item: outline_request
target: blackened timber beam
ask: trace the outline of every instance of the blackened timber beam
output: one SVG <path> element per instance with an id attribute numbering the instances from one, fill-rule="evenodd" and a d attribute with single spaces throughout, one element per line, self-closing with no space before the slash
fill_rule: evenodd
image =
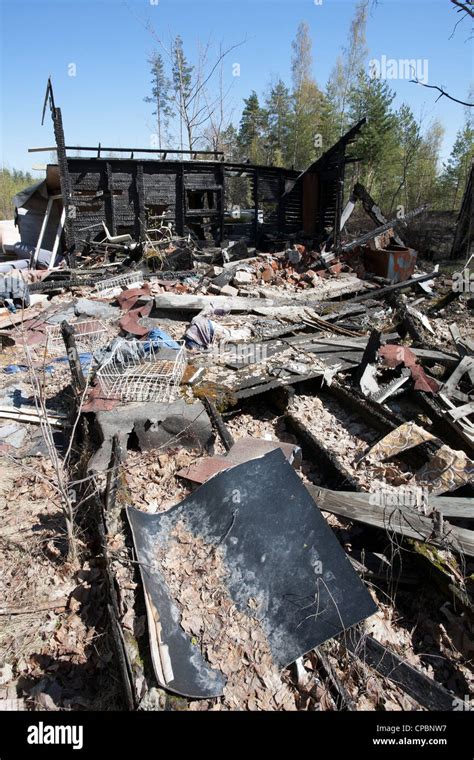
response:
<path id="1" fill-rule="evenodd" d="M 129 711 L 134 711 L 138 705 L 134 685 L 134 678 L 132 666 L 125 643 L 122 627 L 120 623 L 121 615 L 116 582 L 111 569 L 111 560 L 108 547 L 109 543 L 108 538 L 109 534 L 107 516 L 98 496 L 96 498 L 100 511 L 100 519 L 96 522 L 103 555 L 106 584 L 109 600 L 107 604 L 107 610 L 112 638 L 118 665 L 120 671 L 126 707 Z"/>
<path id="2" fill-rule="evenodd" d="M 440 310 L 445 308 L 452 302 L 460 297 L 460 292 L 453 289 L 439 299 L 427 309 L 427 315 L 434 315 Z"/>
<path id="3" fill-rule="evenodd" d="M 359 487 L 352 475 L 348 472 L 338 459 L 327 447 L 324 442 L 319 440 L 301 421 L 290 412 L 285 415 L 285 423 L 288 429 L 295 434 L 305 457 L 316 464 L 322 469 L 327 480 L 335 488 L 344 488 L 347 490 L 357 491 Z M 309 487 L 308 488 L 310 494 L 315 498 Z"/>
<path id="4" fill-rule="evenodd" d="M 184 183 L 184 165 L 178 165 L 176 173 L 176 232 L 178 236 L 184 236 L 185 216 L 185 206 Z"/>
<path id="5" fill-rule="evenodd" d="M 253 235 L 254 245 L 257 246 L 258 240 L 258 219 L 259 197 L 259 176 L 258 169 L 255 169 L 253 176 L 253 200 L 254 210 L 253 231 Z"/>
<path id="6" fill-rule="evenodd" d="M 118 434 L 114 435 L 112 441 L 112 450 L 111 459 L 107 473 L 105 496 L 105 506 L 108 528 L 113 535 L 117 532 L 119 524 L 120 512 L 120 507 L 117 503 L 117 493 L 119 488 L 119 484 L 120 467 L 122 459 L 122 453 Z"/>
<path id="7" fill-rule="evenodd" d="M 107 222 L 107 225 L 113 236 L 117 235 L 117 230 L 115 209 L 115 205 L 112 168 L 110 162 L 106 162 L 106 180 L 107 184 L 105 198 L 105 214 Z"/>
<path id="8" fill-rule="evenodd" d="M 65 210 L 64 234 L 66 245 L 70 259 L 69 264 L 74 267 L 75 261 L 74 251 L 75 243 L 75 237 L 72 222 L 76 216 L 77 210 L 71 203 L 71 198 L 72 194 L 70 177 L 66 152 L 64 131 L 61 112 L 60 108 L 52 108 L 53 125 L 56 147 L 52 150 L 56 150 L 59 169 L 61 193 Z"/>
<path id="9" fill-rule="evenodd" d="M 414 391 L 415 397 L 420 406 L 432 422 L 433 428 L 433 433 L 446 442 L 455 449 L 459 449 L 465 452 L 470 458 L 474 458 L 474 445 L 463 437 L 458 427 L 447 412 L 440 407 L 435 400 L 430 397 L 425 391 Z"/>
<path id="10" fill-rule="evenodd" d="M 227 452 L 230 450 L 234 444 L 234 440 L 230 432 L 226 426 L 221 416 L 210 399 L 207 397 L 203 397 L 202 400 L 204 405 L 213 425 L 215 428 Z"/>
<path id="11" fill-rule="evenodd" d="M 369 364 L 375 364 L 377 353 L 381 345 L 381 332 L 374 328 L 371 332 L 363 353 L 362 359 L 355 372 L 355 381 L 359 383 L 366 369 Z"/>
<path id="12" fill-rule="evenodd" d="M 170 154 L 189 155 L 193 156 L 198 155 L 202 155 L 213 156 L 216 160 L 223 159 L 224 155 L 223 151 L 205 150 L 169 149 L 133 148 L 109 147 L 105 147 L 100 144 L 93 146 L 65 146 L 65 150 L 101 152 L 140 153 L 159 155 L 170 153 Z M 29 148 L 27 152 L 44 152 L 57 150 L 54 146 L 52 147 L 39 147 Z"/>
<path id="13" fill-rule="evenodd" d="M 403 338 L 408 333 L 413 341 L 421 345 L 426 344 L 413 318 L 409 312 L 405 304 L 403 304 L 398 293 L 394 292 L 388 295 L 388 301 L 398 314 L 401 321 L 400 328 L 402 332 L 401 334 Z"/>
<path id="14" fill-rule="evenodd" d="M 376 225 L 384 225 L 388 221 L 377 204 L 364 186 L 360 183 L 356 183 L 353 190 L 353 194 L 359 199 L 361 200 L 363 207 L 369 217 L 374 221 Z M 405 244 L 395 231 L 393 237 L 398 245 L 404 246 Z"/>
<path id="15" fill-rule="evenodd" d="M 145 206 L 145 197 L 144 178 L 143 165 L 140 161 L 137 165 L 134 177 L 137 203 L 138 207 L 138 212 L 136 216 L 138 227 L 136 230 L 136 239 L 144 239 L 146 227 Z"/>
<path id="16" fill-rule="evenodd" d="M 371 289 L 368 291 L 357 296 L 352 297 L 346 300 L 351 303 L 357 303 L 365 300 L 382 298 L 396 290 L 400 290 L 414 286 L 418 283 L 434 279 L 440 276 L 442 272 L 438 271 L 423 275 L 376 290 L 377 289 Z"/>
<path id="17" fill-rule="evenodd" d="M 281 172 L 278 177 L 278 205 L 277 209 L 278 229 L 278 234 L 283 236 L 285 228 L 285 221 L 286 199 L 284 195 L 285 191 L 285 180 L 284 176 Z"/>
<path id="18" fill-rule="evenodd" d="M 339 246 L 341 235 L 340 223 L 343 207 L 344 183 L 345 164 L 344 155 L 344 150 L 343 152 L 339 166 L 339 175 L 337 181 L 337 188 L 336 203 L 334 225 L 333 229 L 334 243 L 335 249 Z"/>
<path id="19" fill-rule="evenodd" d="M 223 163 L 218 169 L 219 181 L 221 188 L 218 192 L 218 197 L 217 204 L 220 217 L 219 224 L 219 238 L 218 242 L 222 244 L 224 237 L 224 227 L 225 205 L 225 169 Z"/>
<path id="20" fill-rule="evenodd" d="M 347 389 L 335 380 L 324 391 L 332 396 L 341 403 L 353 409 L 367 421 L 369 421 L 371 426 L 375 429 L 386 434 L 405 422 L 403 418 L 379 404 L 368 399 L 359 394 L 355 389 Z"/>
<path id="21" fill-rule="evenodd" d="M 369 666 L 383 676 L 388 678 L 422 706 L 431 711 L 441 711 L 464 710 L 464 703 L 435 681 L 416 669 L 389 649 L 378 642 L 371 636 L 362 632 L 356 628 L 351 628 L 339 637 L 340 642 L 365 665 Z"/>
<path id="22" fill-rule="evenodd" d="M 65 346 L 73 382 L 73 387 L 77 397 L 79 397 L 86 387 L 86 383 L 80 362 L 74 335 L 74 330 L 68 322 L 65 319 L 61 324 L 61 331 Z"/>
<path id="23" fill-rule="evenodd" d="M 314 372 L 309 373 L 305 375 L 297 375 L 293 374 L 289 377 L 272 380 L 267 382 L 263 381 L 263 382 L 254 383 L 251 387 L 240 390 L 234 394 L 236 399 L 237 400 L 241 400 L 265 393 L 286 385 L 295 385 L 302 382 L 319 378 L 325 373 L 319 369 Z"/>
<path id="24" fill-rule="evenodd" d="M 357 707 L 356 704 L 345 687 L 335 670 L 332 666 L 326 653 L 323 649 L 323 647 L 317 647 L 315 652 L 320 663 L 335 691 L 348 711 L 356 711 Z"/>

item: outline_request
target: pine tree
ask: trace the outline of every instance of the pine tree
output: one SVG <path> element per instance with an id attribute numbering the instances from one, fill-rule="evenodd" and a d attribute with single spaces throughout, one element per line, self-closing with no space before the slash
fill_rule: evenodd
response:
<path id="1" fill-rule="evenodd" d="M 221 143 L 218 149 L 223 151 L 225 155 L 225 159 L 230 162 L 236 162 L 240 160 L 240 154 L 238 142 L 238 134 L 236 129 L 233 124 L 229 124 L 226 129 L 223 130 L 221 134 Z"/>
<path id="2" fill-rule="evenodd" d="M 151 68 L 152 79 L 151 80 L 151 96 L 144 97 L 144 101 L 148 103 L 153 103 L 155 107 L 153 113 L 156 117 L 158 142 L 159 150 L 162 146 L 162 139 L 168 127 L 169 119 L 173 114 L 170 102 L 170 92 L 171 82 L 166 76 L 162 56 L 155 52 L 148 60 Z"/>
<path id="3" fill-rule="evenodd" d="M 389 167 L 395 160 L 397 148 L 396 115 L 391 109 L 395 94 L 390 89 L 386 81 L 370 77 L 362 71 L 359 75 L 357 86 L 350 94 L 349 120 L 354 124 L 363 117 L 367 117 L 367 123 L 362 130 L 357 142 L 357 155 L 362 159 L 362 163 L 357 164 L 356 175 L 362 175 L 362 180 L 369 191 L 378 193 L 378 199 L 382 203 L 381 195 L 386 195 L 389 183 L 388 181 Z"/>
<path id="4" fill-rule="evenodd" d="M 465 122 L 462 128 L 457 132 L 455 141 L 450 155 L 443 169 L 441 180 L 442 187 L 446 205 L 453 210 L 459 208 L 462 198 L 464 190 L 474 157 L 474 118 L 467 108 Z"/>
<path id="5" fill-rule="evenodd" d="M 265 108 L 267 116 L 266 121 L 266 131 L 265 140 L 268 147 L 269 159 L 269 163 L 279 166 L 284 166 L 289 157 L 289 144 L 291 125 L 291 97 L 288 89 L 280 78 L 272 87 L 269 94 L 266 99 Z"/>
<path id="6" fill-rule="evenodd" d="M 420 127 L 408 105 L 402 104 L 396 115 L 396 139 L 397 147 L 395 160 L 391 166 L 387 166 L 390 182 L 393 186 L 391 200 L 387 207 L 390 215 L 396 205 L 403 205 L 407 210 L 411 208 L 416 194 L 417 179 L 416 181 L 417 167 L 420 157 L 420 149 L 422 145 L 422 139 Z"/>
<path id="7" fill-rule="evenodd" d="M 244 107 L 240 123 L 238 138 L 239 149 L 242 155 L 252 163 L 263 163 L 265 157 L 264 134 L 264 129 L 266 121 L 266 112 L 260 106 L 256 92 L 252 91 L 249 97 L 244 100 Z"/>
<path id="8" fill-rule="evenodd" d="M 439 157 L 445 130 L 440 121 L 435 120 L 426 132 L 422 140 L 417 161 L 416 170 L 416 182 L 414 186 L 416 193 L 412 203 L 415 207 L 425 203 L 433 204 L 441 199 L 441 207 L 445 207 L 445 200 L 440 196 L 439 177 Z"/>
<path id="9" fill-rule="evenodd" d="M 316 145 L 316 154 L 318 158 L 321 155 L 333 145 L 340 138 L 339 127 L 339 114 L 337 110 L 335 98 L 334 99 L 331 86 L 329 83 L 325 93 L 321 95 L 321 104 L 319 121 L 321 141 L 320 139 L 320 145 Z"/>
<path id="10" fill-rule="evenodd" d="M 13 199 L 16 193 L 32 185 L 35 181 L 30 173 L 14 169 L 9 170 L 5 165 L 0 171 L 0 219 L 3 220 L 13 219 L 14 212 Z"/>

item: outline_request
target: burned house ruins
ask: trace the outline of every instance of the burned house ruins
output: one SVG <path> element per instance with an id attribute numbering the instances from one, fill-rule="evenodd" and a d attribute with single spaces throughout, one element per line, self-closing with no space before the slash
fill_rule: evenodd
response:
<path id="1" fill-rule="evenodd" d="M 104 239 L 104 228 L 110 239 L 129 234 L 135 242 L 143 241 L 148 230 L 159 225 L 171 225 L 177 237 L 191 231 L 197 240 L 218 246 L 228 240 L 241 240 L 262 250 L 289 240 L 313 240 L 318 243 L 328 238 L 328 231 L 333 231 L 333 243 L 337 245 L 340 237 L 340 224 L 343 207 L 345 166 L 356 159 L 347 153 L 365 122 L 364 118 L 344 135 L 317 160 L 302 172 L 287 168 L 227 162 L 221 152 L 135 148 L 69 146 L 64 133 L 61 110 L 55 103 L 51 82 L 48 82 L 43 118 L 48 103 L 53 121 L 61 190 L 64 209 L 64 234 L 68 252 L 81 252 L 92 242 Z M 245 208 L 233 203 L 237 182 L 247 202 Z"/>
<path id="2" fill-rule="evenodd" d="M 26 552 L 6 539 L 3 584 L 7 638 L 22 650 L 0 695 L 5 700 L 18 673 L 18 704 L 81 710 L 104 702 L 127 710 L 461 710 L 472 677 L 474 424 L 472 308 L 467 260 L 455 278 L 405 243 L 405 220 L 418 218 L 425 207 L 411 209 L 401 218 L 388 218 L 360 181 L 347 188 L 346 169 L 358 156 L 350 150 L 366 122 L 363 118 L 305 170 L 227 161 L 221 152 L 70 146 L 49 81 L 43 108 L 51 111 L 56 145 L 32 151 L 56 151 L 57 163 L 48 165 L 45 179 L 14 197 L 21 242 L 3 246 L 0 324 L 0 458 L 7 485 L 0 506 L 8 530 L 33 525 Z M 455 248 L 470 245 L 471 180 L 463 203 Z M 30 573 L 39 579 L 35 618 L 21 582 Z M 35 621 L 40 621 L 38 638 L 28 639 Z"/>

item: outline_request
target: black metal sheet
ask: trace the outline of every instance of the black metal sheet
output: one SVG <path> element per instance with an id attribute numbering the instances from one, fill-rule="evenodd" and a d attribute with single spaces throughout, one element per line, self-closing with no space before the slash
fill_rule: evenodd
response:
<path id="1" fill-rule="evenodd" d="M 180 625 L 180 615 L 175 601 L 170 598 L 164 579 L 156 565 L 157 546 L 166 546 L 170 532 L 179 520 L 183 520 L 188 530 L 208 543 L 221 546 L 227 572 L 226 585 L 239 610 L 256 616 L 265 631 L 274 661 L 279 667 L 284 667 L 325 641 L 374 613 L 376 606 L 301 480 L 281 451 L 277 449 L 260 458 L 247 462 L 215 475 L 179 504 L 162 514 L 147 514 L 130 507 L 127 512 L 131 526 L 145 589 L 159 613 L 163 640 L 168 648 L 174 678 L 164 685 L 171 690 L 189 696 L 215 696 L 223 690 L 224 678 L 218 671 L 211 669 Z M 249 598 L 257 599 L 260 605 L 254 614 L 249 609 Z"/>

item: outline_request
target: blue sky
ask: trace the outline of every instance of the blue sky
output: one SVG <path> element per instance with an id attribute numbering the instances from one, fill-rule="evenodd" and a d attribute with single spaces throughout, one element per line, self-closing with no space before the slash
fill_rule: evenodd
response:
<path id="1" fill-rule="evenodd" d="M 178 33 L 183 37 L 186 54 L 193 60 L 198 40 L 227 45 L 247 40 L 228 57 L 224 75 L 232 87 L 229 106 L 237 123 L 243 100 L 253 88 L 259 93 L 278 75 L 290 83 L 291 41 L 301 20 L 308 21 L 313 41 L 314 75 L 321 88 L 325 83 L 341 47 L 345 43 L 357 0 L 276 0 L 89 0 L 0 0 L 2 15 L 1 19 L 2 163 L 7 166 L 27 170 L 50 159 L 48 154 L 27 154 L 28 147 L 55 144 L 49 117 L 41 128 L 41 112 L 47 76 L 52 75 L 56 101 L 62 110 L 67 144 L 149 147 L 153 127 L 152 108 L 142 100 L 148 93 L 150 76 L 146 60 L 157 45 L 143 24 L 150 19 L 158 35 L 166 41 Z M 457 17 L 448 0 L 381 0 L 369 17 L 367 35 L 369 58 L 414 58 L 428 61 L 429 83 L 442 85 L 453 95 L 465 101 L 473 78 L 472 42 L 465 42 L 470 33 L 466 20 L 449 39 Z M 396 80 L 389 82 L 397 94 L 396 105 L 407 101 L 417 117 L 423 116 L 425 126 L 438 117 L 446 129 L 442 155 L 446 157 L 464 117 L 463 107 L 444 98 L 436 103 L 436 92 L 404 81 Z M 240 77 L 231 77 L 233 63 L 240 63 Z M 68 76 L 68 65 L 76 65 L 76 76 Z"/>

